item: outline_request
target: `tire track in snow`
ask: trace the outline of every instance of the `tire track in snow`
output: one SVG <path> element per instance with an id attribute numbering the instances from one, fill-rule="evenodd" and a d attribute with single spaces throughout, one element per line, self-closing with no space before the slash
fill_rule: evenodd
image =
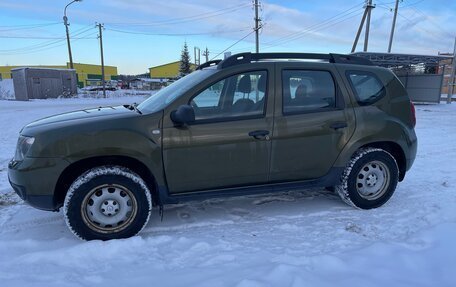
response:
<path id="1" fill-rule="evenodd" d="M 63 218 L 61 215 L 55 216 L 49 216 L 25 221 L 16 223 L 6 224 L 1 225 L 1 228 L 0 233 L 16 232 L 21 231 L 32 228 L 38 228 L 43 226 L 44 225 L 50 225 L 63 222 Z"/>

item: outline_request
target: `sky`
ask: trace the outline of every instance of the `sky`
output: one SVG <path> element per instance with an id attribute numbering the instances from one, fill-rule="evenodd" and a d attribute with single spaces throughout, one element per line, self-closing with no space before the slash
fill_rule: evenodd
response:
<path id="1" fill-rule="evenodd" d="M 212 0 L 185 1 L 173 0 L 160 1 L 144 0 L 84 0 L 70 5 L 67 10 L 74 62 L 100 64 L 100 50 L 96 23 L 104 23 L 103 40 L 105 64 L 117 66 L 120 74 L 135 74 L 146 73 L 149 67 L 179 60 L 184 41 L 188 45 L 193 62 L 194 47 L 198 47 L 203 51 L 207 46 L 210 58 L 222 58 L 225 50 L 234 53 L 255 51 L 254 10 L 251 0 L 216 1 Z M 364 0 L 329 0 L 321 1 L 261 0 L 260 14 L 262 26 L 260 37 L 260 52 L 288 52 L 349 53 L 362 17 Z M 62 16 L 64 8 L 71 0 L 0 0 L 0 65 L 62 65 L 69 61 Z M 456 34 L 456 0 L 401 0 L 399 6 L 392 53 L 435 54 L 442 52 L 452 52 Z M 372 11 L 371 27 L 368 51 L 386 53 L 393 15 L 394 0 L 372 1 L 377 6 Z M 364 30 L 357 47 L 357 51 L 363 50 Z"/>

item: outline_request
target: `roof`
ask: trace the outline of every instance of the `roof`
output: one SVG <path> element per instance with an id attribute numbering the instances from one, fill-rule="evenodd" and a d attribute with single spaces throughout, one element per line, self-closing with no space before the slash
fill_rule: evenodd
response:
<path id="1" fill-rule="evenodd" d="M 45 70 L 62 71 L 77 71 L 74 69 L 56 68 L 40 67 L 35 67 L 31 66 L 33 67 L 20 67 L 11 69 L 11 71 L 13 71 L 25 69 L 41 70 Z"/>
<path id="2" fill-rule="evenodd" d="M 181 62 L 179 61 L 174 61 L 176 62 L 172 62 L 164 64 L 151 67 L 148 69 L 151 69 L 165 66 L 177 63 Z"/>
<path id="3" fill-rule="evenodd" d="M 409 54 L 387 53 L 365 52 L 358 52 L 351 54 L 356 56 L 361 57 L 368 59 L 378 66 L 388 67 L 404 65 L 415 65 L 420 64 L 435 65 L 439 65 L 440 61 L 453 58 L 452 56 L 442 55 L 423 55 Z"/>
<path id="4" fill-rule="evenodd" d="M 173 64 L 179 63 L 182 61 L 178 60 L 180 61 L 176 61 L 160 65 L 155 66 L 148 68 L 151 69 L 161 67 Z M 195 64 L 194 63 L 190 63 L 191 66 L 195 66 Z"/>
<path id="5" fill-rule="evenodd" d="M 85 63 L 73 62 L 73 65 L 91 66 L 97 67 L 101 67 L 101 64 L 91 64 Z M 106 68 L 116 68 L 117 70 L 117 66 L 105 65 L 103 66 Z M 67 66 L 71 65 L 69 64 L 71 63 L 67 62 Z"/>

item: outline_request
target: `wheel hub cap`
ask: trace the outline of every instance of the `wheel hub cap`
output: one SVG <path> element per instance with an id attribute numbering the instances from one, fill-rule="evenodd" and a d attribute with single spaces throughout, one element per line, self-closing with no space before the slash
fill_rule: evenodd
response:
<path id="1" fill-rule="evenodd" d="M 389 170 L 386 165 L 382 162 L 378 161 L 371 161 L 363 166 L 357 176 L 356 181 L 356 187 L 359 195 L 364 198 L 369 200 L 373 200 L 377 199 L 383 195 L 386 191 L 389 185 L 390 177 Z"/>
<path id="2" fill-rule="evenodd" d="M 81 207 L 84 222 L 92 229 L 98 232 L 108 233 L 120 231 L 129 225 L 136 215 L 137 211 L 137 206 L 136 201 L 132 193 L 126 188 L 122 186 L 112 184 L 99 186 L 90 191 L 86 196 Z"/>
<path id="3" fill-rule="evenodd" d="M 371 187 L 375 185 L 376 184 L 378 179 L 376 175 L 375 174 L 371 174 L 367 177 L 366 182 L 366 184 Z"/>
<path id="4" fill-rule="evenodd" d="M 105 201 L 104 201 L 102 205 L 101 203 L 100 210 L 105 216 L 114 216 L 119 212 L 120 208 L 119 203 L 114 199 L 109 199 Z"/>

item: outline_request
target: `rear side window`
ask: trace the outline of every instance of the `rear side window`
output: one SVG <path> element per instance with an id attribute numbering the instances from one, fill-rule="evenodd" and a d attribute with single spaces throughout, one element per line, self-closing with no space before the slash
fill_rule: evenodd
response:
<path id="1" fill-rule="evenodd" d="M 372 73 L 363 71 L 348 71 L 347 74 L 348 77 L 358 102 L 361 105 L 367 105 L 373 103 L 377 101 L 384 96 L 386 92 L 385 88 L 378 78 Z"/>
<path id="2" fill-rule="evenodd" d="M 307 70 L 282 70 L 283 92 L 283 113 L 288 114 L 303 113 L 331 109 L 335 108 L 336 102 L 336 89 L 334 81 L 329 71 Z"/>

